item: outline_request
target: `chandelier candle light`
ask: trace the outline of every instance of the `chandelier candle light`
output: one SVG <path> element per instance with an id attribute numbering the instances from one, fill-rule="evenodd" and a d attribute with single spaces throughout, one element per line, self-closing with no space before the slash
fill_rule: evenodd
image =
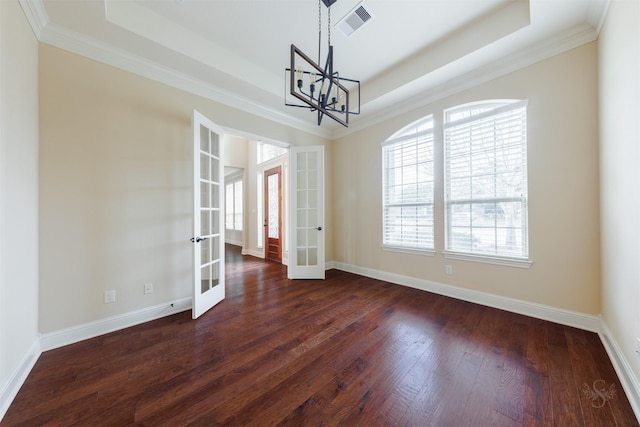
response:
<path id="1" fill-rule="evenodd" d="M 341 77 L 338 72 L 334 71 L 333 58 L 333 47 L 330 39 L 331 35 L 330 28 L 331 24 L 330 7 L 338 0 L 318 0 L 318 63 L 315 62 L 292 43 L 290 53 L 290 68 L 285 68 L 285 79 L 288 83 L 290 94 L 304 104 L 288 102 L 285 90 L 285 105 L 306 108 L 313 112 L 317 111 L 317 123 L 320 124 L 325 114 L 344 126 L 349 127 L 349 114 L 360 114 L 360 81 Z M 324 68 L 319 67 L 321 51 L 321 1 L 327 8 L 328 21 L 327 32 L 328 52 Z M 350 109 L 350 90 L 357 93 L 357 108 Z"/>

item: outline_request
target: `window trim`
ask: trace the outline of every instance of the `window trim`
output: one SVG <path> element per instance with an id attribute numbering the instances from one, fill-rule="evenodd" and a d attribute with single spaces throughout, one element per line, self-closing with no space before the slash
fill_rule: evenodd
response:
<path id="1" fill-rule="evenodd" d="M 534 262 L 529 258 L 514 258 L 495 255 L 465 253 L 446 250 L 442 252 L 443 258 L 449 259 L 482 263 L 521 268 L 529 269 Z"/>
<path id="2" fill-rule="evenodd" d="M 405 253 L 419 255 L 429 256 L 434 257 L 437 251 L 434 249 L 423 249 L 417 248 L 405 247 L 394 245 L 386 244 L 382 244 L 381 247 L 384 250 L 390 252 Z"/>

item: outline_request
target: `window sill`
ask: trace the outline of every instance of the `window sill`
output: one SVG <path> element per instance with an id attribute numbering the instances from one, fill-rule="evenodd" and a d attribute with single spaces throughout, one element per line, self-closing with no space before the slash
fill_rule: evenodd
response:
<path id="1" fill-rule="evenodd" d="M 432 256 L 436 254 L 435 250 L 427 249 L 422 249 L 402 247 L 389 245 L 382 245 L 383 250 L 393 252 L 406 253 L 419 255 Z"/>
<path id="2" fill-rule="evenodd" d="M 529 269 L 534 262 L 527 259 L 523 259 L 504 257 L 462 253 L 456 252 L 445 251 L 442 253 L 445 258 L 450 259 L 468 261 L 515 267 Z"/>

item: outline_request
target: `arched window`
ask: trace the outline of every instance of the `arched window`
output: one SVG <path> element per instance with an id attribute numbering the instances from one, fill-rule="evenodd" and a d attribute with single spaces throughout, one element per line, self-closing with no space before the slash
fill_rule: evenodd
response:
<path id="1" fill-rule="evenodd" d="M 434 139 L 433 116 L 430 115 L 402 129 L 383 143 L 383 246 L 392 249 L 425 251 L 432 252 L 434 247 L 433 195 L 434 191 L 433 152 Z"/>
<path id="2" fill-rule="evenodd" d="M 493 100 L 454 107 L 444 111 L 444 152 L 446 227 L 446 250 L 451 252 L 526 259 L 528 255 L 527 208 L 527 102 L 514 100 Z"/>

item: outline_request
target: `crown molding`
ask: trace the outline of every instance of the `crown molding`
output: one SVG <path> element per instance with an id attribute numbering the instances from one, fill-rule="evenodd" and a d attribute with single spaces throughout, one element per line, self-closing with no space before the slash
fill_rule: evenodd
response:
<path id="1" fill-rule="evenodd" d="M 45 8 L 43 0 L 18 0 L 34 33 L 37 39 L 40 40 L 42 31 L 50 22 L 48 15 Z"/>
<path id="2" fill-rule="evenodd" d="M 188 75 L 160 65 L 93 39 L 86 38 L 78 34 L 59 27 L 54 24 L 49 24 L 44 28 L 40 41 L 97 61 L 185 91 L 266 119 L 294 128 L 329 139 L 332 133 L 327 130 L 260 104 L 222 88 L 214 84 L 193 78 Z"/>
<path id="3" fill-rule="evenodd" d="M 34 32 L 39 41 L 100 62 L 185 91 L 266 119 L 315 135 L 328 139 L 332 137 L 332 131 L 258 103 L 229 91 L 214 84 L 193 78 L 188 75 L 158 64 L 96 40 L 62 28 L 50 22 L 44 4 L 43 0 L 20 0 L 21 5 Z"/>
<path id="4" fill-rule="evenodd" d="M 600 32 L 607 14 L 610 3 L 610 0 L 591 0 L 589 4 L 587 15 L 587 21 L 595 30 L 598 36 Z"/>
<path id="5" fill-rule="evenodd" d="M 347 129 L 342 129 L 334 135 L 335 139 L 341 138 L 350 134 L 367 128 L 379 122 L 403 115 L 455 94 L 524 68 L 593 41 L 597 39 L 598 34 L 595 28 L 588 24 L 581 24 L 557 35 L 550 39 L 546 39 L 525 49 L 521 50 L 456 77 L 443 84 L 416 90 L 416 95 L 367 115 Z"/>
<path id="6" fill-rule="evenodd" d="M 382 102 L 384 107 L 374 107 L 372 111 L 352 122 L 348 128 L 326 126 L 322 127 L 256 102 L 209 82 L 203 81 L 101 42 L 64 29 L 51 23 L 42 0 L 19 0 L 30 24 L 39 41 L 194 94 L 301 131 L 331 140 L 338 139 L 371 126 L 381 121 L 405 114 L 462 91 L 523 68 L 597 39 L 611 0 L 590 0 L 588 16 L 585 23 L 536 44 L 449 80 L 444 84 L 429 86 L 416 81 L 407 85 L 416 87 L 413 96 L 402 101 L 390 104 Z M 363 113 L 367 110 L 364 104 Z"/>

